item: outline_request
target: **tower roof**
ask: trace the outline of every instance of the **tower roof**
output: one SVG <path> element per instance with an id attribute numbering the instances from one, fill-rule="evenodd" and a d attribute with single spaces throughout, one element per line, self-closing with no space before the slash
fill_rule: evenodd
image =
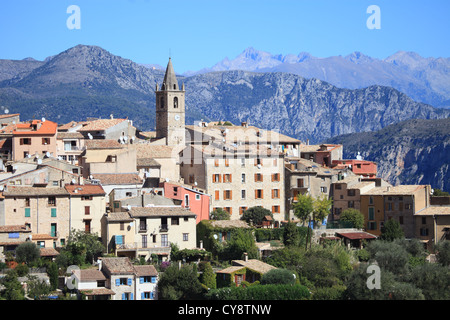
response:
<path id="1" fill-rule="evenodd" d="M 171 60 L 169 57 L 169 61 L 167 66 L 165 75 L 161 89 L 165 91 L 178 90 L 179 90 L 178 82 L 175 74 Z"/>

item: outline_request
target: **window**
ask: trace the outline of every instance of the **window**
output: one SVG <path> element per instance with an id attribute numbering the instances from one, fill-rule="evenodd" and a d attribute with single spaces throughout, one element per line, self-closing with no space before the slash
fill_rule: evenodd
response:
<path id="1" fill-rule="evenodd" d="M 341 184 L 335 184 L 334 188 L 335 186 L 335 190 L 341 190 L 342 186 Z"/>
<path id="2" fill-rule="evenodd" d="M 298 180 L 297 178 L 297 187 L 299 188 L 303 188 L 304 186 L 304 180 L 303 178 L 299 178 Z"/>
<path id="3" fill-rule="evenodd" d="M 187 233 L 183 233 L 183 241 L 188 241 L 189 239 L 189 234 Z"/>
<path id="4" fill-rule="evenodd" d="M 215 167 L 219 167 L 219 159 L 215 159 L 214 163 L 215 165 Z"/>
<path id="5" fill-rule="evenodd" d="M 142 248 L 147 248 L 147 235 L 142 235 L 141 239 L 142 243 Z"/>
<path id="6" fill-rule="evenodd" d="M 230 174 L 224 174 L 223 177 L 223 182 L 226 183 L 231 183 L 232 181 L 232 175 Z"/>
<path id="7" fill-rule="evenodd" d="M 220 200 L 220 190 L 215 190 L 215 200 Z"/>
<path id="8" fill-rule="evenodd" d="M 374 209 L 373 207 L 369 207 L 368 212 L 368 220 L 374 220 Z"/>
<path id="9" fill-rule="evenodd" d="M 402 224 L 404 223 L 403 216 L 399 216 L 399 223 Z"/>
<path id="10" fill-rule="evenodd" d="M 225 166 L 228 167 L 229 167 L 229 159 L 225 159 Z"/>
<path id="11" fill-rule="evenodd" d="M 369 196 L 369 204 L 371 204 L 371 206 L 374 202 L 373 196 Z"/>
<path id="12" fill-rule="evenodd" d="M 409 209 L 408 210 L 412 209 L 412 204 L 405 204 L 405 209 Z"/>
<path id="13" fill-rule="evenodd" d="M 224 210 L 230 214 L 231 216 L 232 212 L 232 208 L 230 207 L 224 207 Z"/>
<path id="14" fill-rule="evenodd" d="M 51 217 L 56 217 L 57 215 L 56 208 L 51 208 Z"/>
<path id="15" fill-rule="evenodd" d="M 246 190 L 241 190 L 241 199 L 244 200 L 246 199 Z"/>
<path id="16" fill-rule="evenodd" d="M 259 158 L 255 158 L 255 166 L 262 166 L 262 160 Z"/>
<path id="17" fill-rule="evenodd" d="M 428 228 L 420 228 L 420 236 L 428 236 Z"/>
<path id="18" fill-rule="evenodd" d="M 124 222 L 120 222 L 120 230 L 123 231 L 124 229 Z"/>
<path id="19" fill-rule="evenodd" d="M 90 215 L 90 206 L 86 206 L 84 207 L 85 215 Z"/>
<path id="20" fill-rule="evenodd" d="M 171 220 L 171 225 L 179 225 L 179 217 L 172 217 Z"/>
<path id="21" fill-rule="evenodd" d="M 354 201 L 352 200 L 350 201 L 348 201 L 348 208 L 354 208 Z"/>
<path id="22" fill-rule="evenodd" d="M 31 215 L 30 210 L 32 209 L 28 208 L 25 208 L 25 217 L 31 217 Z"/>
<path id="23" fill-rule="evenodd" d="M 275 173 L 273 174 L 272 175 L 272 182 L 279 182 L 280 180 L 280 175 L 279 173 Z"/>
<path id="24" fill-rule="evenodd" d="M 150 299 L 150 300 L 154 299 L 154 295 L 153 292 L 142 292 L 141 294 L 141 298 L 142 300 L 146 300 Z"/>
<path id="25" fill-rule="evenodd" d="M 247 207 L 240 207 L 239 210 L 239 214 L 242 215 L 243 215 L 243 214 L 247 209 Z"/>
<path id="26" fill-rule="evenodd" d="M 42 138 L 42 145 L 49 145 L 50 143 L 50 138 Z"/>
<path id="27" fill-rule="evenodd" d="M 368 230 L 376 230 L 376 222 L 372 221 L 369 221 L 368 224 Z"/>
<path id="28" fill-rule="evenodd" d="M 190 203 L 189 195 L 187 194 L 185 194 L 184 200 L 185 204 L 184 202 L 185 207 L 189 207 Z"/>
<path id="29" fill-rule="evenodd" d="M 31 145 L 31 138 L 20 138 L 19 142 L 21 146 L 22 145 Z"/>
<path id="30" fill-rule="evenodd" d="M 255 182 L 263 182 L 263 175 L 260 173 L 256 173 L 255 176 Z"/>
<path id="31" fill-rule="evenodd" d="M 255 199 L 263 199 L 263 190 L 261 189 L 256 189 L 255 192 Z"/>
<path id="32" fill-rule="evenodd" d="M 280 213 L 280 206 L 278 205 L 274 206 L 272 206 L 272 213 Z"/>
<path id="33" fill-rule="evenodd" d="M 221 181 L 221 175 L 219 174 L 213 174 L 213 182 L 216 183 L 220 183 Z"/>
<path id="34" fill-rule="evenodd" d="M 322 187 L 324 186 L 320 187 L 321 193 L 327 193 L 327 187 Z"/>
<path id="35" fill-rule="evenodd" d="M 30 198 L 28 197 L 26 198 L 25 199 L 25 205 L 26 207 L 30 207 Z"/>
<path id="36" fill-rule="evenodd" d="M 245 158 L 241 158 L 241 167 L 245 167 Z"/>
<path id="37" fill-rule="evenodd" d="M 353 189 L 349 189 L 351 190 L 347 190 L 347 195 L 350 196 L 355 196 L 355 190 Z"/>
<path id="38" fill-rule="evenodd" d="M 169 246 L 168 235 L 166 234 L 161 234 L 161 246 L 166 247 L 168 247 Z"/>
<path id="39" fill-rule="evenodd" d="M 52 223 L 51 226 L 51 231 L 50 233 L 52 237 L 57 237 L 57 225 L 56 223 Z"/>
<path id="40" fill-rule="evenodd" d="M 178 108 L 178 97 L 174 97 L 174 108 Z M 174 87 L 176 86 L 175 84 Z M 175 87 L 174 89 L 176 89 Z"/>
<path id="41" fill-rule="evenodd" d="M 164 108 L 164 99 L 162 96 L 160 99 L 160 107 L 163 108 Z"/>
<path id="42" fill-rule="evenodd" d="M 232 190 L 224 190 L 224 200 L 232 200 Z"/>
<path id="43" fill-rule="evenodd" d="M 242 173 L 241 176 L 241 182 L 244 183 L 246 182 L 246 177 L 245 173 Z"/>
<path id="44" fill-rule="evenodd" d="M 48 205 L 51 206 L 56 206 L 56 197 L 54 196 L 49 196 L 48 199 Z"/>
<path id="45" fill-rule="evenodd" d="M 421 220 L 422 224 L 426 224 L 426 217 L 422 217 Z"/>
<path id="46" fill-rule="evenodd" d="M 279 199 L 280 197 L 280 190 L 278 189 L 273 189 L 272 192 L 272 199 Z"/>

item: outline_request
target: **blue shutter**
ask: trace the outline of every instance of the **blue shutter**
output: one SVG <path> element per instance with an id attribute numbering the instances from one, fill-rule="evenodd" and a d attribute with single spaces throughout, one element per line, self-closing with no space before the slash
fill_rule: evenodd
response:
<path id="1" fill-rule="evenodd" d="M 145 298 L 145 293 L 141 293 L 141 300 L 144 300 Z"/>
<path id="2" fill-rule="evenodd" d="M 124 292 L 122 295 L 122 300 L 126 300 L 126 295 Z"/>
<path id="3" fill-rule="evenodd" d="M 130 296 L 130 300 L 134 300 L 133 293 L 131 293 Z"/>
<path id="4" fill-rule="evenodd" d="M 128 278 L 128 285 L 131 286 L 132 284 L 132 279 L 130 278 Z"/>
<path id="5" fill-rule="evenodd" d="M 150 299 L 154 299 L 154 293 L 152 292 L 150 292 Z"/>
<path id="6" fill-rule="evenodd" d="M 116 279 L 116 286 L 120 286 L 120 279 Z"/>
<path id="7" fill-rule="evenodd" d="M 144 282 L 144 277 L 140 277 L 140 284 L 143 284 Z"/>
<path id="8" fill-rule="evenodd" d="M 151 279 L 151 283 L 156 283 L 156 277 L 152 276 Z"/>

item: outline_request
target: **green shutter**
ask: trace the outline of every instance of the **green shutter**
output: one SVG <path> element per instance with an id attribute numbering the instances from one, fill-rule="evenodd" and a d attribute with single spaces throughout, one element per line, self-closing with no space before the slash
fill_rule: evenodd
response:
<path id="1" fill-rule="evenodd" d="M 31 216 L 30 209 L 31 208 L 25 208 L 25 217 L 30 217 Z"/>
<path id="2" fill-rule="evenodd" d="M 57 216 L 56 211 L 57 213 L 56 208 L 51 208 L 51 217 L 56 217 Z"/>

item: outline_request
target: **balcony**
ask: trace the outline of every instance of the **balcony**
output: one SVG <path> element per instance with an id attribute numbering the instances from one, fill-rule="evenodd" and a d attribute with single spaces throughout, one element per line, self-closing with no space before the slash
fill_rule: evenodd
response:
<path id="1" fill-rule="evenodd" d="M 168 224 L 164 224 L 160 225 L 159 231 L 162 232 L 168 232 Z"/>

